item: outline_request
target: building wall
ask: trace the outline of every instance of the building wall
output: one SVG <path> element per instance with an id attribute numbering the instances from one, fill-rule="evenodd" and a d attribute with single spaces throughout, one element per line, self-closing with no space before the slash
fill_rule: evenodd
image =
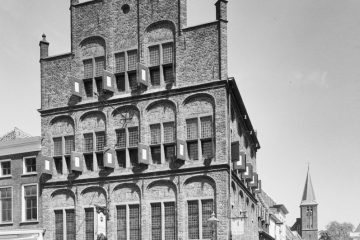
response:
<path id="1" fill-rule="evenodd" d="M 0 156 L 0 160 L 11 160 L 11 176 L 8 176 L 0 178 L 0 187 L 12 187 L 12 215 L 13 223 L 8 223 L 0 224 L 0 230 L 23 229 L 39 229 L 41 225 L 42 221 L 41 208 L 42 204 L 41 199 L 38 194 L 38 221 L 34 222 L 24 222 L 22 219 L 22 201 L 23 197 L 22 190 L 22 186 L 25 184 L 38 183 L 38 174 L 23 174 L 23 159 L 26 157 L 36 157 L 39 151 L 34 151 L 36 152 L 32 152 L 10 155 Z"/>

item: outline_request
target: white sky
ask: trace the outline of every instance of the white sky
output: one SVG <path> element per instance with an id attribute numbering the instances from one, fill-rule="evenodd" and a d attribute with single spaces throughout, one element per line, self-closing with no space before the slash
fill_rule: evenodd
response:
<path id="1" fill-rule="evenodd" d="M 323 229 L 326 224 L 333 220 L 350 222 L 357 226 L 360 221 L 360 206 L 358 202 L 360 198 L 360 123 L 360 66 L 360 0 L 229 0 L 229 75 L 235 77 L 254 126 L 258 131 L 258 137 L 262 147 L 258 154 L 258 171 L 263 183 L 264 190 L 278 202 L 285 204 L 290 212 L 288 216 L 288 225 L 292 225 L 299 212 L 299 206 L 306 176 L 307 163 L 310 162 L 311 174 L 316 196 L 319 203 L 319 229 Z M 1 0 L 0 9 L 0 107 L 1 111 L 0 124 L 0 136 L 16 126 L 33 135 L 40 135 L 40 116 L 36 109 L 40 108 L 40 90 L 39 41 L 44 31 L 50 44 L 50 55 L 70 52 L 69 0 Z M 189 25 L 215 20 L 214 0 L 189 0 Z"/>

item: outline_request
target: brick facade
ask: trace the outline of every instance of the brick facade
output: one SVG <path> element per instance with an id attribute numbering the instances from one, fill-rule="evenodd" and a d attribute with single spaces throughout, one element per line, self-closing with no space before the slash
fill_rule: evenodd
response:
<path id="1" fill-rule="evenodd" d="M 151 203 L 175 202 L 175 225 L 176 239 L 189 239 L 189 201 L 196 201 L 199 205 L 199 237 L 208 238 L 200 226 L 206 227 L 207 219 L 201 219 L 206 209 L 201 209 L 203 202 L 209 200 L 213 202 L 213 210 L 218 219 L 216 239 L 230 239 L 232 219 L 241 219 L 243 231 L 238 237 L 234 235 L 231 239 L 258 239 L 258 221 L 255 188 L 250 187 L 250 182 L 244 180 L 243 174 L 233 171 L 231 159 L 231 143 L 237 140 L 256 173 L 256 154 L 259 144 L 234 79 L 228 79 L 227 60 L 226 1 L 219 0 L 217 4 L 217 21 L 193 27 L 186 27 L 186 0 L 153 1 L 95 0 L 82 3 L 73 0 L 71 4 L 71 53 L 55 56 L 47 56 L 47 43 L 45 37 L 40 43 L 41 51 L 41 105 L 42 155 L 55 157 L 51 176 L 42 186 L 42 214 L 46 231 L 45 238 L 50 240 L 60 233 L 56 230 L 60 223 L 55 221 L 55 211 L 65 211 L 74 209 L 76 221 L 76 239 L 86 239 L 85 209 L 101 206 L 108 210 L 106 233 L 108 239 L 117 239 L 118 229 L 117 210 L 119 206 L 140 206 L 140 239 L 152 239 L 152 227 Z M 165 159 L 167 145 L 164 141 L 164 124 L 171 122 L 175 127 L 175 143 L 185 141 L 186 162 L 179 161 L 179 154 L 169 161 Z M 148 67 L 152 78 L 159 74 L 159 84 L 152 84 L 151 79 L 147 81 L 148 87 L 133 85 L 133 74 L 141 74 L 132 68 L 134 50 L 136 50 L 136 61 Z M 104 68 L 115 75 L 118 81 L 114 92 L 104 94 L 98 84 L 106 78 L 96 77 L 98 61 L 104 61 Z M 135 161 L 134 154 L 139 148 L 132 146 L 132 132 L 137 126 L 138 140 L 148 153 L 149 164 L 144 166 Z M 74 138 L 73 150 L 81 155 L 80 173 L 71 170 L 72 161 L 71 154 L 66 152 L 68 138 Z M 85 139 L 85 134 L 96 141 L 99 133 L 105 133 L 104 149 L 91 151 L 87 147 L 99 145 Z M 115 166 L 111 169 L 102 167 L 106 150 L 116 151 Z M 151 126 L 160 123 L 161 144 L 154 146 L 151 140 Z M 151 66 L 149 49 L 158 45 L 160 65 Z M 165 63 L 164 44 L 173 44 L 172 63 Z M 73 77 L 80 80 L 80 98 L 73 95 Z M 191 132 L 193 138 L 189 139 L 188 120 L 197 122 L 197 133 Z M 160 146 L 160 163 L 155 161 L 150 153 L 152 148 Z M 120 131 L 124 133 L 124 143 L 119 144 Z M 166 71 L 171 72 L 173 81 L 167 81 Z M 192 143 L 191 153 L 196 160 L 190 160 L 190 143 Z M 204 118 L 212 124 L 203 126 Z M 245 212 L 248 217 L 242 218 L 239 212 Z M 120 87 L 120 81 L 124 81 L 124 88 Z M 116 56 L 125 56 L 122 60 Z M 208 148 L 212 153 L 205 153 Z M 163 240 L 165 235 L 162 225 Z"/>

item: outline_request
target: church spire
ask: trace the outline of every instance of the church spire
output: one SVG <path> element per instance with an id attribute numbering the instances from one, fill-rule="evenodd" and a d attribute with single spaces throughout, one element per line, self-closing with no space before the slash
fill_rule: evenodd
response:
<path id="1" fill-rule="evenodd" d="M 308 170 L 306 180 L 304 189 L 302 198 L 301 205 L 312 205 L 317 204 L 315 197 L 314 189 L 313 188 L 310 175 L 309 167 L 308 165 Z"/>

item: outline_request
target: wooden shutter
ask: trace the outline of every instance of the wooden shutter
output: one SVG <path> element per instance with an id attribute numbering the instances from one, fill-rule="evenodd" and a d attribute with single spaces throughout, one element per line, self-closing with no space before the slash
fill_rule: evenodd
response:
<path id="1" fill-rule="evenodd" d="M 71 154 L 71 162 L 70 166 L 72 171 L 81 172 L 82 172 L 83 166 L 83 154 L 78 152 L 73 151 Z"/>
<path id="2" fill-rule="evenodd" d="M 83 87 L 83 81 L 74 77 L 71 77 L 72 91 L 72 95 L 80 98 L 82 97 Z"/>
<path id="3" fill-rule="evenodd" d="M 102 89 L 106 91 L 114 93 L 115 91 L 115 76 L 112 72 L 105 70 L 103 70 L 102 81 Z"/>
<path id="4" fill-rule="evenodd" d="M 53 158 L 51 157 L 44 156 L 40 154 L 37 158 L 36 160 L 37 164 L 40 164 L 41 175 L 52 175 L 53 162 Z"/>
<path id="5" fill-rule="evenodd" d="M 104 153 L 104 157 L 103 161 L 105 169 L 106 168 L 110 168 L 114 169 L 115 167 L 116 154 L 115 150 L 110 149 L 110 150 L 105 151 Z"/>
<path id="6" fill-rule="evenodd" d="M 257 173 L 253 173 L 252 181 L 250 182 L 249 186 L 254 189 L 257 188 L 258 184 L 258 175 Z"/>
<path id="7" fill-rule="evenodd" d="M 246 181 L 251 181 L 252 179 L 253 172 L 253 168 L 251 163 L 247 163 L 246 166 L 246 170 L 244 175 L 243 176 Z"/>
<path id="8" fill-rule="evenodd" d="M 149 85 L 149 69 L 144 65 L 140 63 L 138 63 L 137 70 L 137 81 L 138 85 L 150 86 Z"/>
<path id="9" fill-rule="evenodd" d="M 138 163 L 144 165 L 148 165 L 150 164 L 149 157 L 150 159 L 149 151 L 149 147 L 143 144 L 139 143 L 138 146 Z"/>
<path id="10" fill-rule="evenodd" d="M 258 185 L 256 189 L 255 188 L 255 193 L 261 193 L 262 190 L 261 181 L 262 180 L 258 180 Z"/>
<path id="11" fill-rule="evenodd" d="M 177 145 L 176 149 L 177 155 L 177 159 L 184 162 L 185 161 L 187 160 L 186 143 L 184 140 L 177 139 Z"/>

